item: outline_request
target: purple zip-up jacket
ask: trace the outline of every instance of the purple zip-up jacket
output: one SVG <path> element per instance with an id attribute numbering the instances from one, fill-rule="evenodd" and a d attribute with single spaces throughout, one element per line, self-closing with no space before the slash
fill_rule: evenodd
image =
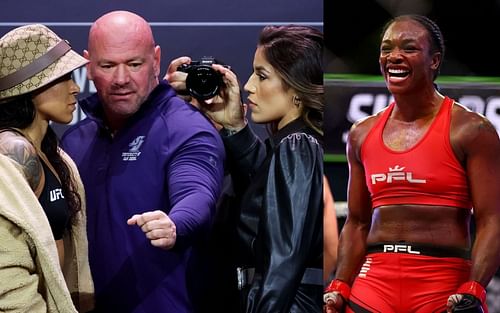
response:
<path id="1" fill-rule="evenodd" d="M 112 137 L 103 123 L 101 103 L 96 95 L 79 102 L 87 117 L 69 129 L 62 138 L 62 145 L 78 166 L 86 191 L 89 252 L 90 264 L 96 291 L 96 308 L 98 312 L 177 313 L 192 312 L 192 297 L 186 276 L 194 253 L 193 249 L 208 233 L 215 211 L 215 205 L 220 193 L 223 176 L 224 147 L 217 131 L 199 111 L 176 96 L 175 91 L 164 80 L 154 90 L 138 112 L 128 121 L 127 125 Z M 166 250 L 152 246 L 139 227 L 127 225 L 127 219 L 136 214 L 160 209 L 166 212 L 176 225 L 177 241 L 173 250 Z"/>

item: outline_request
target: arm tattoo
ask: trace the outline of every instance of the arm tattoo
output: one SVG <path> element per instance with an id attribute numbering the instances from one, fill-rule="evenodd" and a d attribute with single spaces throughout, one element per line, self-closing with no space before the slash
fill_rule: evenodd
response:
<path id="1" fill-rule="evenodd" d="M 15 139 L 13 140 L 0 140 L 0 152 L 6 156 L 12 159 L 21 165 L 25 176 L 27 180 L 33 191 L 37 189 L 41 181 L 42 173 L 43 169 L 42 169 L 40 161 L 36 153 L 32 147 L 27 143 Z"/>
<path id="2" fill-rule="evenodd" d="M 479 125 L 478 124 L 478 129 L 481 133 L 483 131 L 490 132 L 496 134 L 497 134 L 497 132 L 495 128 L 492 123 L 488 120 L 487 119 L 483 119 Z"/>

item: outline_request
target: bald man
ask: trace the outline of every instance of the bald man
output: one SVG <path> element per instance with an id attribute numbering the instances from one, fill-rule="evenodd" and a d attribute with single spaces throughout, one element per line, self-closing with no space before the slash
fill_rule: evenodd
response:
<path id="1" fill-rule="evenodd" d="M 90 263 L 96 291 L 96 312 L 173 312 L 178 313 L 193 312 L 193 296 L 189 293 L 188 266 L 193 263 L 197 245 L 201 244 L 209 229 L 221 187 L 223 175 L 224 147 L 216 130 L 197 109 L 181 100 L 167 82 L 159 79 L 161 49 L 155 42 L 151 28 L 143 18 L 130 12 L 116 10 L 101 17 L 90 28 L 88 48 L 83 55 L 90 61 L 87 67 L 88 78 L 94 82 L 97 93 L 79 103 L 87 117 L 67 131 L 63 137 L 63 147 L 73 158 L 79 168 L 86 190 L 88 212 L 87 221 Z"/>

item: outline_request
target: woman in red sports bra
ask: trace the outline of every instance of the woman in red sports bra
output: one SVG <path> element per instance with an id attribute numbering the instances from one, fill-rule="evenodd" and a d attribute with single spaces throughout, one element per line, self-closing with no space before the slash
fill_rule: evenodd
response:
<path id="1" fill-rule="evenodd" d="M 388 88 L 396 100 L 388 108 L 355 124 L 350 131 L 347 147 L 350 176 L 348 190 L 349 213 L 340 237 L 338 266 L 335 278 L 325 292 L 325 312 L 456 312 L 466 308 L 471 312 L 487 312 L 484 289 L 499 265 L 500 245 L 500 142 L 496 130 L 488 120 L 439 93 L 434 83 L 442 63 L 444 52 L 444 41 L 439 27 L 428 18 L 417 15 L 398 16 L 386 24 L 381 41 L 379 63 Z M 473 211 L 476 225 L 475 239 L 473 243 L 469 230 Z"/>

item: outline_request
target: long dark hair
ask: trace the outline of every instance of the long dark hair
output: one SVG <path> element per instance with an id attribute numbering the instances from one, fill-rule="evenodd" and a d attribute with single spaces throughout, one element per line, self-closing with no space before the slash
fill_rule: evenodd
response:
<path id="1" fill-rule="evenodd" d="M 73 178 L 69 167 L 64 161 L 59 152 L 59 139 L 53 130 L 49 125 L 41 144 L 41 149 L 54 168 L 61 181 L 61 186 L 63 194 L 67 202 L 70 214 L 70 222 L 74 221 L 75 214 L 81 209 L 81 199 L 77 191 L 76 183 Z M 32 101 L 32 93 L 26 95 L 22 95 L 0 103 L 0 130 L 7 129 L 24 129 L 33 123 L 36 114 L 35 107 Z M 72 223 L 68 223 L 68 228 L 70 228 Z"/>
<path id="2" fill-rule="evenodd" d="M 285 89 L 293 88 L 297 93 L 303 105 L 302 116 L 307 125 L 322 135 L 324 103 L 323 69 L 322 66 L 322 55 L 324 43 L 323 38 L 323 34 L 317 29 L 309 26 L 291 25 L 286 25 L 282 26 L 266 26 L 261 32 L 259 39 L 258 46 L 263 48 L 266 59 L 273 67 L 281 78 Z"/>

